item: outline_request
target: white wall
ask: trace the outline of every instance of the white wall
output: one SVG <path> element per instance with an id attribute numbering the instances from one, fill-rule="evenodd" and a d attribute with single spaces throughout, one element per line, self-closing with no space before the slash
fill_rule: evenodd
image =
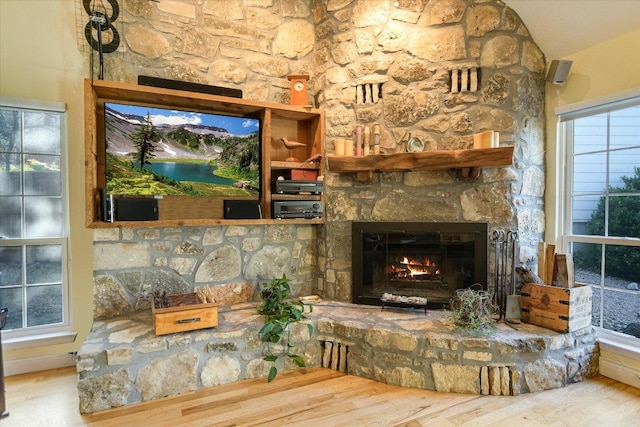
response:
<path id="1" fill-rule="evenodd" d="M 68 153 L 70 195 L 71 241 L 70 248 L 71 266 L 70 270 L 71 290 L 72 327 L 78 334 L 76 341 L 72 343 L 8 351 L 4 353 L 5 364 L 10 365 L 11 361 L 29 357 L 47 359 L 54 355 L 61 355 L 78 350 L 88 333 L 92 324 L 93 277 L 92 272 L 92 231 L 85 228 L 84 195 L 84 127 L 83 80 L 88 74 L 88 67 L 85 63 L 76 42 L 75 0 L 0 0 L 0 95 L 5 96 L 65 102 L 67 109 Z"/>

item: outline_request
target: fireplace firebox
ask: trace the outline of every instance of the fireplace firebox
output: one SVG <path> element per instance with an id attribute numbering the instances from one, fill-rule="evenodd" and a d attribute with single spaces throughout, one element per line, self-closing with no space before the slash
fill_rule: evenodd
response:
<path id="1" fill-rule="evenodd" d="M 352 222 L 352 302 L 359 304 L 384 305 L 383 296 L 413 297 L 426 298 L 428 308 L 443 308 L 447 307 L 456 290 L 470 287 L 477 283 L 487 290 L 488 238 L 488 223 Z"/>

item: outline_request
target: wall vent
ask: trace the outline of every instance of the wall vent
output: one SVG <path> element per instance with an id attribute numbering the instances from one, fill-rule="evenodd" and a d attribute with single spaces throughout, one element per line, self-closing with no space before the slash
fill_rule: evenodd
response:
<path id="1" fill-rule="evenodd" d="M 475 67 L 463 68 L 451 70 L 451 93 L 468 92 L 476 92 L 479 88 L 479 68 Z"/>
<path id="2" fill-rule="evenodd" d="M 359 78 L 352 84 L 355 89 L 355 104 L 375 104 L 379 103 L 383 95 L 383 84 L 389 79 L 385 76 L 372 74 L 364 77 Z"/>
<path id="3" fill-rule="evenodd" d="M 322 367 L 345 373 L 347 372 L 347 363 L 348 347 L 346 344 L 342 343 L 327 341 L 323 342 L 324 349 L 322 359 Z"/>
<path id="4" fill-rule="evenodd" d="M 513 391 L 513 375 L 518 371 L 511 371 L 509 366 L 482 366 L 480 373 L 480 389 L 482 395 L 503 395 L 505 396 L 514 395 Z"/>

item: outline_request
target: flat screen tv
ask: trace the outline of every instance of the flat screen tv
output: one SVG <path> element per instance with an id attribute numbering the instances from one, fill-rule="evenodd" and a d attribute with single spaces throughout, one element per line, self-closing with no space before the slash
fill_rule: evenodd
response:
<path id="1" fill-rule="evenodd" d="M 182 110 L 106 102 L 104 115 L 105 141 L 105 185 L 107 194 L 145 196 L 204 196 L 226 198 L 259 198 L 261 186 L 260 137 L 260 120 L 256 119 Z"/>

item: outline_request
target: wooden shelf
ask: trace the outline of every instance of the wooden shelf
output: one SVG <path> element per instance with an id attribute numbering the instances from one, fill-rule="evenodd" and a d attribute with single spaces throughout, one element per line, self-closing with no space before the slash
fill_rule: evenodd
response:
<path id="1" fill-rule="evenodd" d="M 301 225 L 316 225 L 325 223 L 322 218 L 314 218 L 312 219 L 198 219 L 176 220 L 140 221 L 129 221 L 103 222 L 98 221 L 92 224 L 90 228 L 107 228 L 122 227 L 126 228 L 141 227 L 175 227 L 190 226 L 199 227 L 203 226 L 224 225 L 278 225 L 283 223 Z"/>
<path id="2" fill-rule="evenodd" d="M 304 169 L 311 170 L 319 170 L 320 168 L 319 164 L 306 162 L 298 162 L 276 161 L 271 161 L 271 169 L 276 170 Z"/>
<path id="3" fill-rule="evenodd" d="M 513 159 L 514 146 L 507 147 L 433 151 L 414 153 L 401 153 L 360 156 L 339 156 L 331 155 L 327 157 L 329 171 L 343 173 L 351 173 L 381 171 L 379 172 L 442 170 L 453 168 L 478 167 L 500 167 L 512 165 Z"/>

